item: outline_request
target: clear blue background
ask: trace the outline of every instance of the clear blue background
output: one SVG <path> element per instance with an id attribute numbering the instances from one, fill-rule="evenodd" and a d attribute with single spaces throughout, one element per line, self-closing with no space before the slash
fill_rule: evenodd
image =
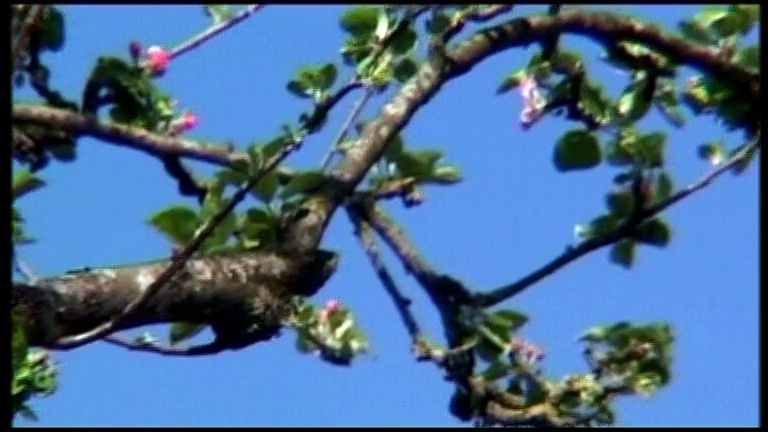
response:
<path id="1" fill-rule="evenodd" d="M 204 358 L 167 358 L 97 343 L 74 351 L 54 354 L 61 366 L 60 388 L 54 396 L 34 403 L 42 421 L 33 425 L 245 426 L 250 425 L 459 425 L 446 409 L 451 387 L 433 365 L 413 362 L 404 330 L 342 214 L 336 215 L 324 239 L 324 247 L 344 252 L 339 271 L 314 300 L 337 298 L 356 311 L 373 344 L 373 353 L 348 368 L 335 367 L 295 351 L 290 331 L 274 342 Z M 552 376 L 585 371 L 576 337 L 588 326 L 627 318 L 639 321 L 671 320 L 676 336 L 673 382 L 654 397 L 621 399 L 617 405 L 620 425 L 758 425 L 758 168 L 755 164 L 742 177 L 727 176 L 666 212 L 675 229 L 668 249 L 640 248 L 635 267 L 630 272 L 609 264 L 607 249 L 586 256 L 505 304 L 533 317 L 521 334 L 545 346 L 548 354 L 543 364 Z M 478 289 L 490 289 L 518 278 L 557 255 L 573 238 L 573 227 L 604 211 L 603 197 L 616 170 L 608 167 L 567 175 L 556 173 L 551 161 L 552 145 L 568 125 L 549 117 L 525 133 L 519 126 L 520 93 L 493 95 L 503 75 L 524 65 L 537 46 L 498 54 L 442 90 L 432 103 L 420 110 L 404 133 L 408 146 L 444 148 L 447 161 L 461 167 L 466 181 L 451 188 L 428 187 L 423 206 L 405 211 L 398 201 L 386 204 L 431 264 Z M 190 137 L 233 141 L 243 150 L 250 140 L 273 138 L 282 122 L 293 122 L 309 104 L 288 94 L 284 85 L 299 65 L 340 60 L 339 49 L 344 37 L 337 24 L 341 6 L 271 6 L 201 47 L 173 61 L 161 85 L 202 118 Z M 185 202 L 158 162 L 138 152 L 83 138 L 75 164 L 52 163 L 42 174 L 51 185 L 21 200 L 19 205 L 38 244 L 21 248 L 20 256 L 42 275 L 54 275 L 75 267 L 126 263 L 168 256 L 171 246 L 143 220 L 166 204 Z M 44 56 L 53 71 L 52 84 L 76 99 L 98 55 L 126 54 L 129 41 L 174 46 L 204 28 L 208 21 L 198 6 L 66 6 L 67 42 L 64 51 Z M 695 156 L 698 144 L 722 136 L 731 147 L 741 136 L 726 134 L 710 116 L 691 120 L 684 129 L 669 131 L 668 160 L 678 187 L 693 181 L 709 168 Z M 327 128 L 288 161 L 293 167 L 315 167 L 357 96 L 348 99 L 332 114 Z M 595 60 L 603 50 L 584 38 L 568 36 L 561 41 L 564 47 L 581 50 L 590 60 L 589 69 L 617 97 L 630 77 Z M 441 333 L 432 305 L 389 253 L 390 268 L 415 302 L 415 312 L 433 336 Z M 628 12 L 671 29 L 699 6 L 621 6 L 608 9 Z M 642 126 L 669 128 L 655 112 Z M 515 15 L 540 11 L 542 7 L 516 7 Z M 197 173 L 212 173 L 213 167 L 193 163 Z M 367 109 L 368 117 L 377 114 L 381 101 Z M 693 73 L 683 69 L 681 84 Z M 344 68 L 340 82 L 352 74 Z"/>

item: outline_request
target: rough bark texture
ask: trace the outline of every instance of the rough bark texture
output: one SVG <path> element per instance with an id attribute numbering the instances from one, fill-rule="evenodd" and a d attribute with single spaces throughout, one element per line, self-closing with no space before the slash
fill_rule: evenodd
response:
<path id="1" fill-rule="evenodd" d="M 189 321 L 211 324 L 218 338 L 236 339 L 246 332 L 250 338 L 265 339 L 273 336 L 288 311 L 289 302 L 293 295 L 311 296 L 328 280 L 336 267 L 337 255 L 320 250 L 313 255 L 302 255 L 273 251 L 258 251 L 215 255 L 192 259 L 185 266 L 146 307 L 127 319 L 121 327 L 128 328 L 162 322 Z M 84 332 L 121 313 L 169 264 L 167 260 L 121 267 L 88 269 L 37 281 L 34 286 L 23 284 L 14 286 L 12 302 L 13 306 L 21 306 L 29 315 L 29 335 L 31 344 L 45 346 L 61 337 Z"/>

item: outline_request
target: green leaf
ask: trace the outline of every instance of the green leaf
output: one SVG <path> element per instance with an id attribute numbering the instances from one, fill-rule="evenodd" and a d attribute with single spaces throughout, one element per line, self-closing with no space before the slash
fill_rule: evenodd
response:
<path id="1" fill-rule="evenodd" d="M 392 38 L 389 47 L 393 54 L 398 55 L 405 55 L 414 49 L 417 41 L 417 33 L 410 27 L 402 30 Z"/>
<path id="2" fill-rule="evenodd" d="M 313 98 L 312 93 L 308 90 L 311 88 L 309 84 L 296 80 L 292 80 L 288 82 L 286 87 L 288 91 L 298 97 L 303 98 Z"/>
<path id="3" fill-rule="evenodd" d="M 564 49 L 558 49 L 552 56 L 550 60 L 553 71 L 557 73 L 570 75 L 580 68 L 582 61 L 581 56 L 575 51 Z"/>
<path id="4" fill-rule="evenodd" d="M 705 28 L 712 26 L 716 22 L 725 18 L 729 15 L 729 11 L 727 8 L 719 6 L 709 6 L 711 7 L 706 7 L 701 11 L 694 15 L 693 20 L 700 25 Z"/>
<path id="5" fill-rule="evenodd" d="M 279 187 L 279 175 L 275 172 L 271 172 L 263 177 L 251 191 L 254 196 L 266 204 L 270 203 L 274 197 Z"/>
<path id="6" fill-rule="evenodd" d="M 451 21 L 450 17 L 444 12 L 440 10 L 435 11 L 427 22 L 427 30 L 430 35 L 439 35 L 445 32 L 450 25 Z"/>
<path id="7" fill-rule="evenodd" d="M 281 198 L 286 199 L 297 194 L 304 193 L 314 189 L 322 185 L 325 180 L 325 176 L 322 170 L 311 170 L 295 174 L 291 180 L 281 189 Z"/>
<path id="8" fill-rule="evenodd" d="M 204 11 L 206 15 L 211 17 L 214 24 L 217 24 L 227 20 L 232 16 L 232 11 L 230 5 L 204 5 Z"/>
<path id="9" fill-rule="evenodd" d="M 377 7 L 363 6 L 348 8 L 341 16 L 341 28 L 352 35 L 360 37 L 366 37 L 372 34 L 375 30 L 378 24 L 379 18 L 379 10 Z"/>
<path id="10" fill-rule="evenodd" d="M 46 183 L 41 179 L 32 174 L 30 170 L 26 168 L 17 169 L 13 179 L 11 195 L 13 201 L 25 195 L 43 187 Z"/>
<path id="11" fill-rule="evenodd" d="M 579 105 L 584 111 L 588 115 L 598 122 L 603 123 L 609 122 L 612 116 L 611 109 L 611 102 L 601 85 L 594 83 L 585 81 L 582 86 L 579 93 L 580 96 Z"/>
<path id="12" fill-rule="evenodd" d="M 664 163 L 664 151 L 666 140 L 666 133 L 662 132 L 654 132 L 642 136 L 638 139 L 637 144 L 638 154 L 642 160 L 650 167 L 661 167 Z"/>
<path id="13" fill-rule="evenodd" d="M 487 340 L 486 338 L 480 337 L 474 347 L 474 352 L 483 360 L 490 363 L 495 362 L 504 350 L 498 346 L 498 345 Z"/>
<path id="14" fill-rule="evenodd" d="M 726 153 L 723 141 L 721 140 L 714 140 L 706 143 L 698 147 L 698 154 L 701 159 L 705 160 L 714 165 L 716 165 L 722 162 Z"/>
<path id="15" fill-rule="evenodd" d="M 184 245 L 191 241 L 200 222 L 196 212 L 188 207 L 181 205 L 173 205 L 160 210 L 151 216 L 148 221 L 153 226 L 159 230 L 171 240 L 175 244 L 180 245 Z"/>
<path id="16" fill-rule="evenodd" d="M 334 84 L 337 78 L 338 74 L 335 64 L 331 63 L 327 63 L 318 69 L 317 78 L 317 88 L 324 91 L 330 89 Z"/>
<path id="17" fill-rule="evenodd" d="M 392 162 L 396 161 L 402 153 L 404 148 L 404 143 L 402 138 L 400 134 L 395 134 L 389 141 L 386 145 L 384 153 L 384 156 L 387 161 Z"/>
<path id="18" fill-rule="evenodd" d="M 586 239 L 603 236 L 613 231 L 622 220 L 614 214 L 607 214 L 596 217 L 585 226 L 583 225 L 578 225 L 576 229 L 578 236 Z"/>
<path id="19" fill-rule="evenodd" d="M 456 183 L 461 181 L 462 179 L 459 169 L 453 166 L 445 165 L 437 167 L 433 170 L 432 174 L 428 181 L 434 183 L 447 185 Z"/>
<path id="20" fill-rule="evenodd" d="M 639 120 L 647 113 L 650 108 L 654 89 L 649 87 L 654 86 L 654 80 L 649 79 L 646 74 L 630 84 L 619 99 L 617 106 L 617 112 L 621 115 L 628 121 L 633 122 Z"/>
<path id="21" fill-rule="evenodd" d="M 428 177 L 432 174 L 435 165 L 442 156 L 442 152 L 435 150 L 403 150 L 394 161 L 398 171 L 404 177 L 413 177 L 417 179 L 422 179 Z"/>
<path id="22" fill-rule="evenodd" d="M 759 45 L 756 44 L 745 47 L 739 49 L 735 56 L 734 61 L 740 65 L 744 67 L 752 69 L 756 71 L 760 71 L 760 50 Z"/>
<path id="23" fill-rule="evenodd" d="M 480 373 L 480 376 L 487 382 L 493 382 L 505 377 L 510 374 L 510 365 L 500 359 L 495 359 L 486 370 Z"/>
<path id="24" fill-rule="evenodd" d="M 597 138 L 587 130 L 583 129 L 577 129 L 566 132 L 560 139 L 556 145 L 553 157 L 553 161 L 557 169 L 562 172 L 590 169 L 598 165 L 602 159 L 601 150 Z"/>
<path id="25" fill-rule="evenodd" d="M 205 240 L 201 249 L 208 252 L 212 252 L 214 248 L 219 248 L 225 246 L 232 233 L 236 228 L 237 222 L 236 214 L 230 212 L 217 226 L 209 237 Z M 200 220 L 204 221 L 207 223 L 221 211 L 226 203 L 223 197 L 209 191 L 202 204 L 200 214 Z"/>
<path id="26" fill-rule="evenodd" d="M 12 310 L 11 317 L 12 315 L 12 368 L 14 373 L 23 363 L 28 351 L 28 346 L 27 337 L 24 328 L 24 321 L 22 317 L 22 314 L 15 310 Z"/>
<path id="27" fill-rule="evenodd" d="M 693 20 L 685 20 L 678 23 L 678 28 L 684 37 L 696 43 L 707 45 L 712 45 L 716 43 L 716 39 L 706 27 Z"/>
<path id="28" fill-rule="evenodd" d="M 262 208 L 249 208 L 246 212 L 242 220 L 240 228 L 241 235 L 243 239 L 243 244 L 245 248 L 255 248 L 274 243 L 277 239 L 276 226 L 276 222 L 268 211 Z"/>
<path id="29" fill-rule="evenodd" d="M 486 319 L 491 322 L 494 322 L 503 326 L 511 331 L 515 331 L 520 328 L 528 322 L 528 317 L 525 315 L 517 311 L 507 309 L 497 311 L 487 316 Z"/>
<path id="30" fill-rule="evenodd" d="M 658 177 L 656 183 L 655 194 L 654 201 L 657 203 L 666 200 L 673 193 L 674 189 L 673 181 L 670 175 L 666 172 L 661 172 Z"/>
<path id="31" fill-rule="evenodd" d="M 599 425 L 603 425 L 605 426 L 614 424 L 616 420 L 616 416 L 613 410 L 610 406 L 606 405 L 600 405 L 596 412 L 595 419 Z"/>
<path id="32" fill-rule="evenodd" d="M 207 326 L 206 324 L 202 324 L 189 322 L 175 322 L 170 324 L 169 337 L 170 345 L 174 345 L 191 338 L 203 331 Z"/>
<path id="33" fill-rule="evenodd" d="M 624 239 L 616 243 L 611 248 L 610 257 L 612 262 L 621 266 L 627 269 L 631 268 L 634 260 L 636 244 L 634 240 Z"/>
<path id="34" fill-rule="evenodd" d="M 617 133 L 616 137 L 606 145 L 606 159 L 609 164 L 620 167 L 630 165 L 635 163 L 635 156 L 638 138 L 637 132 L 631 127 L 622 127 Z"/>
<path id="35" fill-rule="evenodd" d="M 499 86 L 496 91 L 496 94 L 501 94 L 506 93 L 512 90 L 518 86 L 524 77 L 528 76 L 525 70 L 521 70 L 514 73 L 509 74 L 504 78 Z"/>
<path id="36" fill-rule="evenodd" d="M 47 49 L 55 52 L 62 48 L 65 40 L 64 25 L 64 17 L 57 9 L 52 7 L 45 7 L 42 18 L 39 24 L 38 36 L 41 48 Z"/>
<path id="37" fill-rule="evenodd" d="M 595 343 L 602 342 L 606 338 L 610 331 L 611 327 L 603 325 L 600 325 L 591 327 L 584 332 L 579 338 L 580 341 Z"/>
<path id="38" fill-rule="evenodd" d="M 418 70 L 418 66 L 415 60 L 409 57 L 406 57 L 399 60 L 394 67 L 393 71 L 393 75 L 399 82 L 404 83 L 411 79 L 415 75 Z"/>
<path id="39" fill-rule="evenodd" d="M 635 200 L 631 191 L 626 188 L 621 188 L 623 189 L 616 190 L 606 195 L 606 204 L 611 213 L 619 218 L 629 216 L 634 211 L 635 205 Z"/>
<path id="40" fill-rule="evenodd" d="M 655 218 L 642 224 L 638 227 L 638 233 L 636 238 L 639 242 L 662 248 L 666 246 L 669 242 L 671 237 L 671 231 L 668 224 L 659 218 Z"/>

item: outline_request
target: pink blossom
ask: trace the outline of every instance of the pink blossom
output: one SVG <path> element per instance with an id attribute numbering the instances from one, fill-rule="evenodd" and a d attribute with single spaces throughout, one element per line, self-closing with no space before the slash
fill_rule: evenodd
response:
<path id="1" fill-rule="evenodd" d="M 161 74 L 165 71 L 170 61 L 170 55 L 168 51 L 163 48 L 159 46 L 152 46 L 146 50 L 147 63 L 150 71 L 153 73 Z"/>
<path id="2" fill-rule="evenodd" d="M 520 85 L 521 95 L 523 99 L 524 106 L 520 116 L 521 125 L 525 128 L 530 127 L 533 122 L 541 115 L 546 104 L 546 100 L 540 94 L 536 80 L 533 76 L 524 76 L 520 81 Z"/>
<path id="3" fill-rule="evenodd" d="M 335 299 L 331 299 L 325 303 L 325 310 L 331 313 L 336 311 L 340 308 L 340 304 L 339 300 Z"/>
<path id="4" fill-rule="evenodd" d="M 199 123 L 199 119 L 197 115 L 191 112 L 187 111 L 178 118 L 171 123 L 170 127 L 173 134 L 179 134 L 184 132 L 195 127 Z"/>

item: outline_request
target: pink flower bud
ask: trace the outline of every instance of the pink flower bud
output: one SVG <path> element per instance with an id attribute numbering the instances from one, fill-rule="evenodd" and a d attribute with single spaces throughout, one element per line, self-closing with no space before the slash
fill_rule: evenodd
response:
<path id="1" fill-rule="evenodd" d="M 170 61 L 170 53 L 163 48 L 159 46 L 153 46 L 147 49 L 146 54 L 147 62 L 149 70 L 153 73 L 159 74 L 163 73 L 166 69 Z"/>
<path id="2" fill-rule="evenodd" d="M 340 307 L 340 302 L 336 299 L 331 299 L 325 303 L 325 310 L 329 313 L 331 313 L 337 311 Z"/>
<path id="3" fill-rule="evenodd" d="M 520 115 L 520 120 L 522 127 L 526 129 L 532 125 L 532 124 L 543 112 L 546 102 L 544 98 L 539 92 L 537 83 L 534 77 L 530 76 L 524 76 L 520 82 L 520 89 L 524 104 L 523 109 Z"/>
<path id="4" fill-rule="evenodd" d="M 195 127 L 199 123 L 199 119 L 197 115 L 191 112 L 187 111 L 178 118 L 171 123 L 170 127 L 173 134 L 179 134 L 184 132 Z"/>

